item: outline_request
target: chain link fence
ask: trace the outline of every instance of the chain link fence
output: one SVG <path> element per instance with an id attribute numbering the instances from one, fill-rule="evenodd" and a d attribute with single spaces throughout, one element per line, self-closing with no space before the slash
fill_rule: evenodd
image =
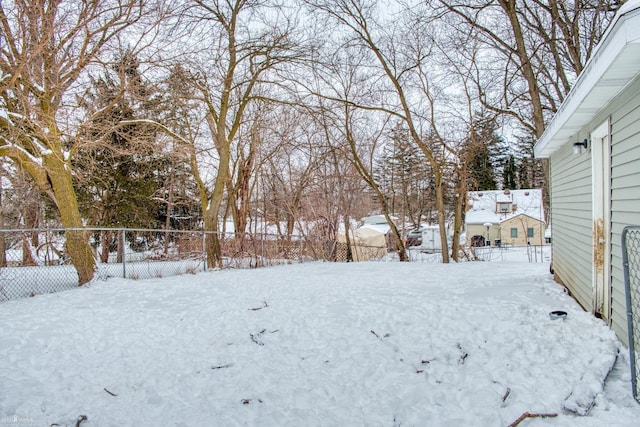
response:
<path id="1" fill-rule="evenodd" d="M 137 229 L 83 229 L 92 248 L 98 266 L 96 278 L 120 277 L 134 279 L 158 278 L 183 274 L 193 274 L 207 270 L 206 241 L 207 232 L 191 231 Z M 15 229 L 0 231 L 0 301 L 4 301 L 74 288 L 78 286 L 78 276 L 65 247 L 65 229 Z M 322 241 L 296 236 L 285 238 L 277 235 L 221 233 L 219 237 L 224 268 L 255 268 L 289 263 L 331 259 L 332 253 L 335 261 L 335 247 Z"/>
<path id="2" fill-rule="evenodd" d="M 206 248 L 209 232 L 199 231 L 94 228 L 82 230 L 91 246 L 97 263 L 96 279 L 119 277 L 133 279 L 159 278 L 183 274 L 194 274 L 208 269 Z M 0 229 L 0 302 L 41 294 L 76 288 L 78 284 L 78 276 L 65 246 L 65 229 Z M 255 268 L 277 265 L 321 260 L 342 262 L 351 261 L 391 261 L 399 259 L 397 253 L 391 250 L 389 244 L 378 246 L 351 242 L 350 248 L 343 242 L 299 236 L 284 237 L 272 234 L 219 233 L 219 238 L 224 268 Z M 437 263 L 442 261 L 440 251 L 421 247 L 410 247 L 406 250 L 411 262 Z M 513 250 L 503 250 L 478 253 L 474 257 L 466 256 L 470 260 L 507 260 Z M 528 251 L 530 262 L 541 262 L 548 259 L 548 252 L 540 247 L 523 248 Z"/>
<path id="3" fill-rule="evenodd" d="M 469 247 L 464 249 L 469 251 L 465 254 L 474 260 L 485 261 L 509 261 L 516 256 L 520 259 L 527 259 L 529 263 L 550 263 L 551 259 L 551 244 L 539 245 L 515 246 L 506 245 L 498 246 L 489 246 Z"/>
<path id="4" fill-rule="evenodd" d="M 624 228 L 622 233 L 623 265 L 626 297 L 628 329 L 631 375 L 633 396 L 640 403 L 640 358 L 636 350 L 640 343 L 640 226 L 629 226 Z"/>

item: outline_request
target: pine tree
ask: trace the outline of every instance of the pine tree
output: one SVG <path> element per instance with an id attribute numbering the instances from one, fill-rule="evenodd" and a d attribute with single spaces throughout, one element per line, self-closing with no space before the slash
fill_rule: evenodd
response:
<path id="1" fill-rule="evenodd" d="M 152 117 L 157 114 L 160 98 L 151 86 L 142 81 L 137 58 L 126 49 L 118 54 L 111 69 L 99 77 L 91 79 L 92 85 L 79 102 L 91 118 L 87 123 L 81 137 L 93 142 L 83 145 L 76 161 L 77 171 L 75 184 L 77 189 L 81 211 L 93 226 L 157 228 L 160 224 L 158 220 L 159 203 L 154 196 L 163 186 L 167 172 L 168 156 L 157 143 L 157 136 L 153 127 L 137 124 L 122 125 L 121 121 Z"/>
<path id="2" fill-rule="evenodd" d="M 391 133 L 389 142 L 382 151 L 381 155 L 376 161 L 374 177 L 387 199 L 393 215 L 404 215 L 414 227 L 418 228 L 424 218 L 431 219 L 431 214 L 435 208 L 433 205 L 435 186 L 428 162 L 424 158 L 419 150 L 411 143 L 408 133 L 401 127 L 395 127 Z"/>
<path id="3" fill-rule="evenodd" d="M 510 153 L 503 168 L 503 189 L 517 189 L 518 187 L 516 180 L 517 176 L 516 171 L 516 161 L 514 155 Z"/>
<path id="4" fill-rule="evenodd" d="M 496 188 L 496 183 L 494 177 L 494 169 L 487 144 L 481 144 L 476 147 L 468 165 L 469 177 L 469 190 L 492 190 Z"/>
<path id="5" fill-rule="evenodd" d="M 531 135 L 525 137 L 519 138 L 517 145 L 520 149 L 518 154 L 517 167 L 517 177 L 519 188 L 544 188 L 546 179 L 545 181 L 541 160 L 534 158 L 533 148 L 536 141 L 534 137 Z"/>
<path id="6" fill-rule="evenodd" d="M 496 133 L 497 123 L 494 117 L 485 117 L 481 112 L 474 122 L 471 132 L 463 148 L 461 155 L 463 161 L 467 162 L 466 168 L 468 177 L 467 188 L 470 190 L 493 190 L 497 188 L 497 183 L 496 178 L 503 162 L 504 153 L 506 149 L 506 143 L 504 139 Z"/>

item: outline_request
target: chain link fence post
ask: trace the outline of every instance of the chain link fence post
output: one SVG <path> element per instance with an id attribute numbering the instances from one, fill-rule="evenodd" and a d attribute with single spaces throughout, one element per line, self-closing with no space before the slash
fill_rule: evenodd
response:
<path id="1" fill-rule="evenodd" d="M 640 375 L 639 359 L 636 350 L 636 346 L 640 341 L 640 226 L 628 226 L 623 229 L 622 236 L 622 255 L 627 311 L 627 320 L 629 347 L 631 376 L 632 389 L 633 397 L 640 403 L 639 383 Z"/>
<path id="2" fill-rule="evenodd" d="M 126 228 L 124 228 L 119 231 L 121 237 L 119 241 L 120 246 L 118 250 L 121 254 L 122 264 L 122 277 L 126 279 Z"/>
<path id="3" fill-rule="evenodd" d="M 208 271 L 207 258 L 207 253 L 206 240 L 207 232 L 204 230 L 202 230 L 202 249 L 203 271 Z"/>

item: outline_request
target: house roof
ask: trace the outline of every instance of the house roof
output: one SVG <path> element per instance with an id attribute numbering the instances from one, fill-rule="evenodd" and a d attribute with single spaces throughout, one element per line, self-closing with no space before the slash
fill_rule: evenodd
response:
<path id="1" fill-rule="evenodd" d="M 390 226 L 386 223 L 384 224 L 365 224 L 358 228 L 356 231 L 361 230 L 369 230 L 367 231 L 371 233 L 382 234 L 387 234 L 390 230 Z"/>
<path id="2" fill-rule="evenodd" d="M 504 190 L 476 191 L 467 193 L 467 210 L 465 218 L 465 224 L 483 224 L 487 223 L 498 224 L 501 222 L 523 214 L 539 220 L 544 221 L 544 212 L 541 189 L 523 189 L 519 190 L 509 190 L 507 194 Z M 515 206 L 515 210 L 510 210 L 506 213 L 496 213 L 496 204 L 508 202 Z"/>
<path id="3" fill-rule="evenodd" d="M 535 221 L 542 222 L 543 222 L 543 219 L 533 217 L 529 215 L 523 213 L 512 216 L 510 216 L 500 221 L 500 225 L 509 221 L 516 220 L 521 217 L 525 217 L 530 218 Z"/>
<path id="4" fill-rule="evenodd" d="M 590 59 L 571 90 L 533 149 L 537 157 L 548 157 L 567 142 L 596 116 L 640 74 L 640 0 L 628 0 L 618 11 Z"/>
<path id="5" fill-rule="evenodd" d="M 373 224 L 371 225 L 380 224 L 388 224 L 384 215 L 372 215 L 374 216 L 370 216 L 362 218 L 363 225 L 364 224 Z M 393 216 L 391 216 L 391 218 L 394 222 L 398 220 L 398 218 Z"/>

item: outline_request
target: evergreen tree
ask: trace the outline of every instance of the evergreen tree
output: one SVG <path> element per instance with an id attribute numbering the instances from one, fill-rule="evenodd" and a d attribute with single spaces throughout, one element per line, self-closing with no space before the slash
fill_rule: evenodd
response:
<path id="1" fill-rule="evenodd" d="M 434 208 L 433 204 L 435 187 L 433 176 L 430 172 L 430 166 L 421 153 L 412 143 L 406 130 L 397 126 L 391 133 L 389 143 L 385 145 L 380 156 L 376 161 L 374 177 L 387 199 L 393 215 L 404 215 L 416 229 L 425 217 L 430 222 Z"/>
<path id="2" fill-rule="evenodd" d="M 531 135 L 525 137 L 519 138 L 517 145 L 520 149 L 518 154 L 517 169 L 517 177 L 519 188 L 544 188 L 546 180 L 545 181 L 542 163 L 539 159 L 534 158 L 533 149 L 536 139 Z"/>
<path id="3" fill-rule="evenodd" d="M 494 177 L 494 169 L 487 144 L 481 144 L 476 147 L 472 154 L 472 156 L 468 165 L 469 177 L 469 190 L 492 190 L 496 188 L 496 183 Z"/>
<path id="4" fill-rule="evenodd" d="M 519 160 L 517 168 L 517 176 L 519 188 L 527 189 L 532 187 L 530 180 L 530 175 L 532 159 L 525 157 Z"/>
<path id="5" fill-rule="evenodd" d="M 466 162 L 466 166 L 468 178 L 467 187 L 471 191 L 489 190 L 493 190 L 497 188 L 497 183 L 496 179 L 503 162 L 504 153 L 506 149 L 506 143 L 504 139 L 496 133 L 497 123 L 494 117 L 485 117 L 481 112 L 474 122 L 471 134 L 464 145 L 461 156 L 462 160 Z"/>
<path id="6" fill-rule="evenodd" d="M 517 189 L 518 187 L 516 180 L 517 179 L 516 166 L 516 161 L 514 155 L 510 153 L 503 168 L 503 189 Z M 527 186 L 523 188 L 528 188 Z"/>
<path id="7" fill-rule="evenodd" d="M 159 202 L 155 196 L 164 183 L 167 173 L 168 156 L 158 144 L 155 130 L 150 126 L 139 124 L 122 125 L 121 121 L 156 117 L 161 99 L 152 86 L 142 81 L 137 58 L 127 49 L 118 54 L 111 69 L 98 78 L 93 78 L 91 87 L 86 92 L 80 103 L 90 117 L 81 136 L 92 143 L 83 145 L 76 161 L 76 184 L 81 212 L 92 225 L 108 227 L 115 226 L 155 228 L 160 225 L 158 220 Z"/>

